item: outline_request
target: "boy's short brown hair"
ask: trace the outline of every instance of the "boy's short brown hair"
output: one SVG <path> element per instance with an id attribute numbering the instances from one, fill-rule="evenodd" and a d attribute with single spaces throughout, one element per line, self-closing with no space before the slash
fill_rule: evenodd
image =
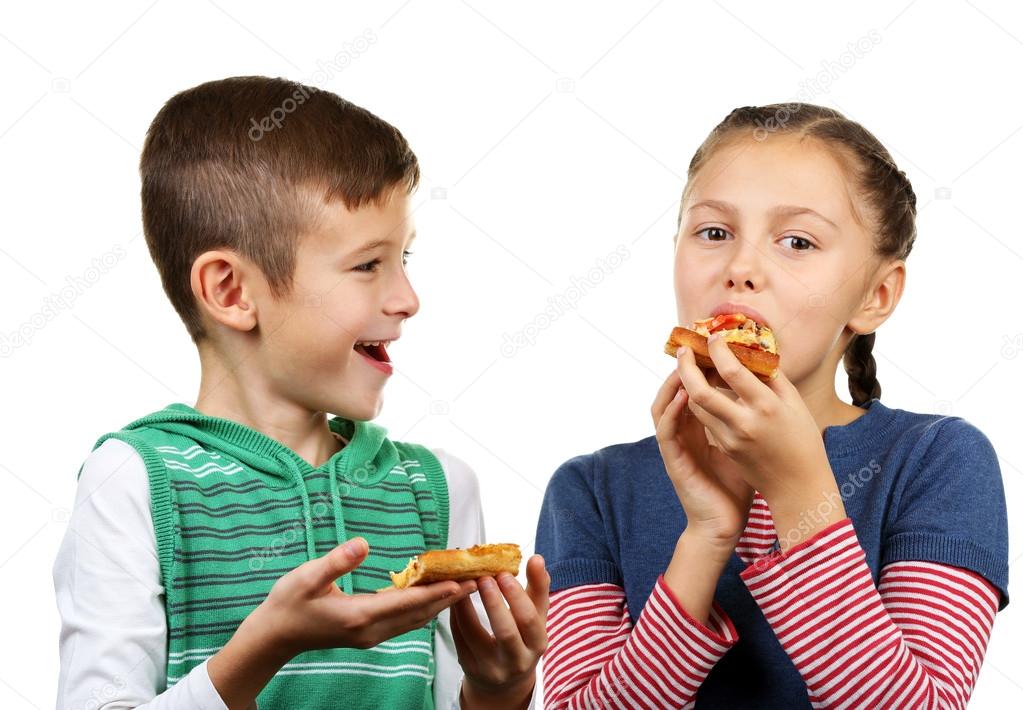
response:
<path id="1" fill-rule="evenodd" d="M 204 251 L 221 248 L 233 250 L 255 263 L 263 272 L 275 297 L 287 295 L 292 287 L 298 237 L 314 225 L 320 203 L 340 199 L 350 210 L 380 199 L 397 186 L 412 192 L 419 182 L 418 160 L 400 132 L 382 119 L 328 91 L 280 78 L 245 76 L 208 82 L 178 93 L 161 108 L 149 128 L 140 160 L 142 217 L 145 238 L 167 294 L 196 345 L 207 335 L 189 282 L 193 262 Z"/>

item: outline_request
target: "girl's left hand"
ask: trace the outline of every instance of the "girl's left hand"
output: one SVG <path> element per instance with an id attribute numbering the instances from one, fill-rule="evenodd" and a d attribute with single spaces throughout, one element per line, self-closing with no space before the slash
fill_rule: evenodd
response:
<path id="1" fill-rule="evenodd" d="M 822 482 L 834 486 L 834 480 L 820 430 L 797 389 L 780 369 L 769 383 L 764 383 L 742 365 L 718 332 L 709 338 L 709 353 L 720 376 L 740 399 L 734 400 L 708 383 L 691 350 L 678 358 L 680 378 L 689 395 L 689 408 L 712 435 L 720 449 L 739 465 L 748 484 L 760 492 L 770 505 L 773 500 L 799 499 Z"/>
<path id="2" fill-rule="evenodd" d="M 514 576 L 505 572 L 500 573 L 497 578 L 484 577 L 477 581 L 478 590 L 488 616 L 493 635 L 481 624 L 470 597 L 466 597 L 451 607 L 451 628 L 460 664 L 465 674 L 462 686 L 462 707 L 526 708 L 534 690 L 536 666 L 547 645 L 546 622 L 549 600 L 550 579 L 541 556 L 533 555 L 526 564 L 527 587 L 523 588 Z"/>

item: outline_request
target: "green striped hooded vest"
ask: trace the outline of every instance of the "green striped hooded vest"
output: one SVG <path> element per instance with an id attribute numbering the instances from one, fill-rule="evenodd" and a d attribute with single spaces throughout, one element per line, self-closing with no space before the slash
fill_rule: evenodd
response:
<path id="1" fill-rule="evenodd" d="M 229 420 L 209 416 L 178 402 L 100 438 L 93 447 L 112 437 L 134 446 L 146 464 L 166 608 L 168 640 L 167 685 L 172 685 L 225 644 L 244 618 L 266 597 L 276 578 L 357 535 L 369 541 L 369 555 L 361 566 L 336 581 L 345 594 L 371 593 L 390 582 L 388 571 L 403 569 L 410 556 L 447 545 L 448 495 L 443 469 L 429 450 L 419 445 L 390 441 L 383 426 L 333 417 L 328 426 L 350 443 L 316 469 L 289 448 L 255 430 Z M 431 623 L 368 649 L 311 650 L 297 655 L 271 681 L 256 700 L 261 710 L 276 708 L 433 708 L 435 618 Z"/>

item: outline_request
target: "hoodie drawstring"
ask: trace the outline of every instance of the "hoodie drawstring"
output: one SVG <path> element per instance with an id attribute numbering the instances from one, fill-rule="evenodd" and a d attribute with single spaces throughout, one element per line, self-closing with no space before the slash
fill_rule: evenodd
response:
<path id="1" fill-rule="evenodd" d="M 347 541 L 347 535 L 344 522 L 343 512 L 340 501 L 341 500 L 337 478 L 336 466 L 331 466 L 329 472 L 329 478 L 334 517 L 336 538 L 338 542 L 337 544 L 342 544 Z M 342 581 L 342 585 L 344 593 L 350 595 L 353 593 L 353 585 L 351 572 L 344 574 Z"/>
<path id="2" fill-rule="evenodd" d="M 300 470 L 295 462 L 287 455 L 282 453 L 277 456 L 278 460 L 282 462 L 291 475 L 299 491 L 302 501 L 307 551 L 307 556 L 310 561 L 316 558 L 316 553 L 311 508 L 308 492 Z"/>
<path id="3" fill-rule="evenodd" d="M 317 557 L 315 545 L 313 519 L 309 496 L 301 470 L 293 458 L 285 453 L 280 453 L 277 457 L 284 465 L 291 475 L 299 491 L 302 501 L 308 559 L 312 560 Z M 340 507 L 340 499 L 335 470 L 332 466 L 329 474 L 333 513 L 338 544 L 343 544 L 346 540 L 343 518 L 343 511 Z M 341 584 L 343 592 L 348 595 L 353 594 L 353 582 L 351 572 L 346 572 L 341 579 Z"/>

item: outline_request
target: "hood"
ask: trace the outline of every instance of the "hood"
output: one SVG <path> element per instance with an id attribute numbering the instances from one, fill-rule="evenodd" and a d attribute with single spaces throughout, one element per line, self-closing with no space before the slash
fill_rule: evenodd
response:
<path id="1" fill-rule="evenodd" d="M 328 420 L 329 428 L 350 442 L 320 466 L 315 468 L 287 446 L 248 426 L 226 419 L 207 415 L 184 403 L 173 403 L 126 426 L 125 430 L 152 428 L 187 437 L 203 446 L 232 457 L 246 466 L 295 484 L 302 497 L 305 521 L 308 559 L 316 557 L 312 514 L 304 476 L 317 471 L 325 471 L 329 475 L 337 544 L 347 541 L 338 483 L 339 478 L 354 486 L 373 486 L 386 476 L 399 462 L 399 455 L 385 428 L 372 422 L 352 420 L 335 416 Z M 345 592 L 351 594 L 351 576 L 347 573 L 343 578 Z"/>

